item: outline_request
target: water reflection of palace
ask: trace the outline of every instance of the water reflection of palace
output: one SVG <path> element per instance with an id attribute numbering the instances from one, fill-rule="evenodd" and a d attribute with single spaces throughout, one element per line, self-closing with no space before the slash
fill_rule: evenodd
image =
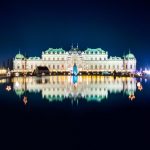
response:
<path id="1" fill-rule="evenodd" d="M 103 99 L 107 99 L 109 94 L 114 93 L 120 93 L 122 92 L 128 95 L 133 94 L 136 90 L 136 79 L 134 78 L 126 77 L 118 78 L 114 79 L 113 77 L 103 76 L 74 76 L 76 77 L 70 76 L 51 76 L 49 77 L 40 77 L 42 78 L 34 77 L 25 77 L 27 78 L 17 77 L 13 78 L 13 87 L 15 91 L 18 96 L 22 96 L 23 95 L 25 91 L 37 93 L 37 92 L 41 92 L 42 94 L 42 98 L 48 99 L 50 101 L 58 100 L 61 101 L 66 98 L 74 98 L 72 99 L 84 98 L 88 101 L 94 100 L 99 101 Z"/>

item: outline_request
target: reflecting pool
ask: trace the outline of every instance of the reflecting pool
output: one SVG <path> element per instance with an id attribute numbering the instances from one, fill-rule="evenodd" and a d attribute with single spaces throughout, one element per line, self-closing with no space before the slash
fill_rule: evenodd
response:
<path id="1" fill-rule="evenodd" d="M 90 107 L 104 105 L 105 103 L 105 108 L 108 106 L 114 106 L 114 105 L 118 107 L 125 104 L 129 104 L 129 101 L 135 101 L 140 102 L 139 99 L 142 95 L 143 97 L 145 92 L 149 82 L 146 78 L 145 80 L 128 77 L 116 77 L 116 78 L 109 76 L 44 76 L 40 77 L 16 77 L 9 79 L 0 79 L 0 86 L 2 95 L 2 99 L 5 99 L 5 102 L 8 101 L 8 106 L 10 101 L 13 103 L 13 101 L 22 101 L 27 106 L 30 102 L 34 106 L 42 107 L 45 105 L 50 105 L 54 103 L 56 104 L 59 103 L 64 104 L 63 106 L 65 109 L 65 104 L 71 105 L 69 106 L 75 105 L 79 107 L 82 106 L 90 106 L 88 103 L 93 103 Z M 57 107 L 57 105 L 54 106 Z"/>
<path id="2" fill-rule="evenodd" d="M 90 146 L 92 150 L 95 144 L 101 147 L 102 143 L 105 147 L 109 146 L 108 139 L 114 144 L 131 145 L 139 147 L 139 144 L 146 145 L 147 137 L 150 124 L 149 122 L 150 108 L 149 91 L 150 87 L 150 83 L 149 79 L 139 79 L 127 77 L 122 77 L 94 76 L 52 76 L 46 77 L 17 77 L 6 79 L 0 79 L 0 113 L 1 125 L 0 123 L 1 135 L 3 141 L 15 143 L 21 143 L 25 145 L 29 143 L 32 145 L 37 146 L 41 143 L 42 150 L 46 142 L 48 146 L 54 145 L 54 147 L 58 146 L 60 149 L 61 145 L 57 143 L 65 144 L 70 147 L 76 146 L 78 150 L 80 145 L 84 145 L 83 149 Z M 17 137 L 17 141 L 14 137 L 15 134 Z M 5 148 L 7 146 L 10 144 L 5 144 Z"/>

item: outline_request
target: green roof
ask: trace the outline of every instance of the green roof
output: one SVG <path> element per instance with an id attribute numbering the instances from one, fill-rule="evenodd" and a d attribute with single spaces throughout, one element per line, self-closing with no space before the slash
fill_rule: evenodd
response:
<path id="1" fill-rule="evenodd" d="M 127 59 L 135 59 L 135 56 L 131 53 L 128 54 L 124 57 Z"/>
<path id="2" fill-rule="evenodd" d="M 15 92 L 17 96 L 22 96 L 24 94 L 24 90 L 20 89 L 16 89 Z"/>
<path id="3" fill-rule="evenodd" d="M 108 53 L 100 48 L 93 49 L 91 48 L 87 48 L 85 51 L 85 53 L 95 54 L 99 54 L 97 53 L 101 54 L 105 54 Z"/>
<path id="4" fill-rule="evenodd" d="M 20 51 L 15 57 L 15 59 L 24 59 L 25 58 L 21 53 L 20 55 Z"/>
<path id="5" fill-rule="evenodd" d="M 59 53 L 64 53 L 66 51 L 61 48 L 60 48 L 52 49 L 54 48 L 50 48 L 44 52 L 47 54 L 54 53 L 52 54 Z"/>
<path id="6" fill-rule="evenodd" d="M 33 57 L 29 57 L 28 60 L 40 60 L 40 57 L 35 57 L 37 56 Z"/>

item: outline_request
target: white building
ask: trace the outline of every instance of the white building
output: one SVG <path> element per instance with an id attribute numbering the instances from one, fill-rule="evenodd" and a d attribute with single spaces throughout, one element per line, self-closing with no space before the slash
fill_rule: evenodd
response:
<path id="1" fill-rule="evenodd" d="M 13 71 L 16 72 L 33 72 L 37 66 L 46 66 L 48 67 L 50 72 L 68 72 L 72 71 L 74 63 L 75 65 L 76 63 L 79 72 L 99 72 L 108 71 L 112 72 L 115 70 L 119 72 L 135 72 L 136 68 L 136 60 L 135 56 L 131 53 L 128 54 L 122 57 L 116 57 L 108 56 L 108 52 L 103 50 L 99 48 L 94 49 L 88 48 L 84 51 L 80 51 L 77 45 L 76 49 L 72 46 L 70 51 L 66 51 L 61 48 L 56 49 L 50 48 L 47 50 L 42 52 L 42 53 L 41 57 L 30 57 L 26 58 L 19 52 L 20 53 L 15 56 L 13 63 Z"/>

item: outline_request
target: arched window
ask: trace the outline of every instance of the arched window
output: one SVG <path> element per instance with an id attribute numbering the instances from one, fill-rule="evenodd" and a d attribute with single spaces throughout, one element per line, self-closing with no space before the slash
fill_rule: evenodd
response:
<path id="1" fill-rule="evenodd" d="M 132 69 L 132 65 L 130 65 L 130 69 Z"/>
<path id="2" fill-rule="evenodd" d="M 55 60 L 55 58 L 52 59 Z"/>
<path id="3" fill-rule="evenodd" d="M 53 65 L 53 69 L 55 69 L 55 65 Z"/>

